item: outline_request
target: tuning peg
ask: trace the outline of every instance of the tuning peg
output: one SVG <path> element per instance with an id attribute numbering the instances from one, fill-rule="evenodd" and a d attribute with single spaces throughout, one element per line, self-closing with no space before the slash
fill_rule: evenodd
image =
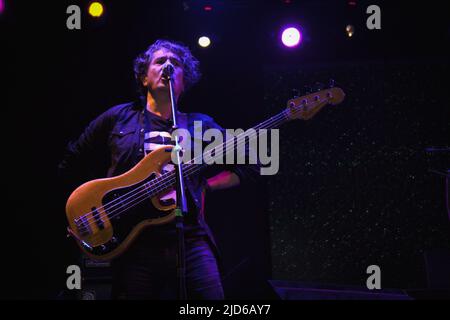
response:
<path id="1" fill-rule="evenodd" d="M 333 79 L 329 79 L 329 88 L 333 88 L 335 85 L 335 80 Z"/>
<path id="2" fill-rule="evenodd" d="M 315 91 L 317 92 L 323 90 L 325 86 L 323 83 L 317 82 L 315 84 Z"/>
<path id="3" fill-rule="evenodd" d="M 304 86 L 304 91 L 309 94 L 310 93 L 312 93 L 314 91 L 312 87 L 308 86 Z"/>

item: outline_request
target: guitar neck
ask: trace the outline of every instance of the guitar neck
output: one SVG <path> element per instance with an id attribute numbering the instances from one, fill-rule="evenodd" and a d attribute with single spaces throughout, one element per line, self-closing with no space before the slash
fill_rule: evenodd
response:
<path id="1" fill-rule="evenodd" d="M 209 165 L 202 160 L 206 156 L 216 159 L 223 158 L 226 153 L 237 150 L 237 146 L 245 144 L 249 132 L 258 133 L 262 128 L 266 130 L 276 128 L 282 124 L 290 120 L 286 110 L 284 110 L 276 115 L 238 135 L 228 139 L 223 143 L 217 146 L 213 149 L 206 152 L 201 156 L 193 159 L 183 164 L 183 177 L 187 178 L 188 177 L 198 173 L 202 170 L 209 166 Z M 161 192 L 161 184 L 164 190 L 171 188 L 175 185 L 175 170 L 164 174 L 158 178 L 159 182 L 156 188 L 149 188 L 147 195 L 152 197 Z"/>
<path id="2" fill-rule="evenodd" d="M 283 109 L 283 111 L 261 123 L 252 128 L 253 129 L 257 131 L 257 130 L 264 129 L 271 129 L 278 128 L 278 127 L 291 119 L 288 115 L 287 111 Z"/>
<path id="3" fill-rule="evenodd" d="M 188 177 L 197 173 L 208 165 L 202 160 L 206 157 L 216 160 L 221 159 L 229 152 L 240 151 L 235 147 L 242 145 L 245 147 L 246 142 L 246 138 L 256 138 L 260 130 L 267 130 L 277 128 L 284 123 L 294 119 L 298 119 L 309 120 L 322 109 L 325 105 L 330 104 L 335 105 L 341 103 L 346 95 L 340 88 L 334 87 L 300 97 L 297 97 L 288 101 L 286 109 L 248 130 L 230 138 L 227 136 L 226 141 L 210 150 L 207 151 L 202 155 L 183 164 L 183 176 Z M 163 180 L 163 185 L 172 187 L 175 183 L 175 172 L 171 171 L 163 175 L 158 179 Z M 160 193 L 160 189 L 154 193 Z"/>
<path id="4" fill-rule="evenodd" d="M 288 121 L 291 120 L 288 115 L 286 109 L 259 124 L 236 136 L 229 138 L 224 142 L 213 149 L 206 152 L 202 157 L 206 156 L 216 160 L 222 158 L 229 152 L 234 152 L 240 144 L 245 146 L 246 141 L 246 137 L 248 137 L 252 134 L 258 134 L 259 130 L 268 130 L 276 128 Z M 184 176 L 187 177 L 196 173 L 204 168 L 205 168 L 209 165 L 201 161 L 197 161 L 200 159 L 193 159 L 184 164 Z"/>

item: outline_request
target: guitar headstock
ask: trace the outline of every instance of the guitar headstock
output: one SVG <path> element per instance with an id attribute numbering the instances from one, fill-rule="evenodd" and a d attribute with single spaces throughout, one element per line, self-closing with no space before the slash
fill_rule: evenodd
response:
<path id="1" fill-rule="evenodd" d="M 286 113 L 287 117 L 292 120 L 297 119 L 309 120 L 322 109 L 325 105 L 329 104 L 336 105 L 341 103 L 345 99 L 345 94 L 342 89 L 336 87 L 326 89 L 313 93 L 292 99 L 287 102 L 287 106 Z"/>

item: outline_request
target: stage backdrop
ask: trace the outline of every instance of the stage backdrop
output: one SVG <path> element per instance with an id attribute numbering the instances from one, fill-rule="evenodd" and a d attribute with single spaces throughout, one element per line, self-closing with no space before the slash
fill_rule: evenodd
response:
<path id="1" fill-rule="evenodd" d="M 445 178 L 429 171 L 431 169 L 445 169 L 445 155 L 426 152 L 426 148 L 432 146 L 449 146 L 450 128 L 450 103 L 444 79 L 449 75 L 449 63 L 437 61 L 426 62 L 420 61 L 366 61 L 325 65 L 298 65 L 294 68 L 267 66 L 265 70 L 265 112 L 276 114 L 295 93 L 294 88 L 304 94 L 304 86 L 333 78 L 346 93 L 346 100 L 340 105 L 327 107 L 308 122 L 294 121 L 280 129 L 280 171 L 276 176 L 268 177 L 269 210 L 271 227 L 271 247 L 274 279 L 291 280 L 365 286 L 367 277 L 366 268 L 374 264 L 381 267 L 383 288 L 426 288 L 424 252 L 450 248 L 450 223 L 445 202 Z"/>

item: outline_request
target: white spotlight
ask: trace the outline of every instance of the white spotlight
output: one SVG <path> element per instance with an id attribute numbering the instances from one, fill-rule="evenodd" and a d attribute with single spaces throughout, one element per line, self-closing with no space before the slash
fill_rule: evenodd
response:
<path id="1" fill-rule="evenodd" d="M 208 37 L 204 36 L 203 36 L 198 39 L 198 43 L 201 47 L 205 48 L 208 47 L 211 43 L 211 41 Z"/>

